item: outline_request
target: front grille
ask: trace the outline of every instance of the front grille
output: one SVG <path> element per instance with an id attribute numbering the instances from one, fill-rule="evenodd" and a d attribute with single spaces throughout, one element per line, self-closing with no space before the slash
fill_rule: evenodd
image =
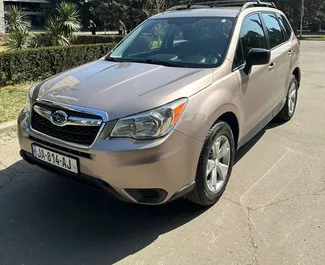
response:
<path id="1" fill-rule="evenodd" d="M 77 126 L 69 125 L 61 127 L 55 125 L 50 121 L 37 113 L 33 110 L 32 114 L 31 125 L 33 129 L 46 135 L 62 140 L 76 144 L 84 145 L 88 146 L 92 144 L 95 140 L 99 132 L 100 126 Z M 43 104 L 36 104 L 43 108 L 51 111 L 52 113 L 57 110 L 63 110 L 70 116 L 78 117 L 83 118 L 89 118 L 100 119 L 102 118 L 95 115 L 86 114 L 61 108 L 57 108 L 52 106 L 48 106 Z"/>

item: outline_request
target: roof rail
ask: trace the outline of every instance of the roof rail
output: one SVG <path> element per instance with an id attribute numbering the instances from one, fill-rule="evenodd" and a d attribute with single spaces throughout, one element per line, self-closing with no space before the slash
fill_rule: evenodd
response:
<path id="1" fill-rule="evenodd" d="M 188 9 L 192 9 L 207 8 L 207 6 L 205 5 L 195 5 L 190 4 L 186 5 L 182 5 L 174 6 L 166 10 L 169 11 L 184 10 Z"/>
<path id="2" fill-rule="evenodd" d="M 275 4 L 272 2 L 263 2 L 259 0 L 255 0 L 257 1 L 246 1 L 246 3 L 242 6 L 241 11 L 250 7 L 258 6 L 262 6 L 267 7 L 277 8 Z"/>
<path id="3" fill-rule="evenodd" d="M 259 0 L 252 1 L 250 0 L 227 0 L 217 0 L 213 1 L 193 3 L 190 1 L 183 1 L 183 5 L 180 5 L 169 8 L 167 11 L 171 11 L 189 9 L 195 9 L 204 8 L 211 7 L 209 8 L 218 7 L 227 7 L 236 6 L 241 7 L 241 11 L 247 8 L 257 6 L 271 7 L 276 8 L 275 4 L 272 2 L 263 2 Z"/>

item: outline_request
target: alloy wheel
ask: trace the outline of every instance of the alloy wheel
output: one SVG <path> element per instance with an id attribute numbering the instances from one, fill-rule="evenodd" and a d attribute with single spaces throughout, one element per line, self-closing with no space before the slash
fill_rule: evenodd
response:
<path id="1" fill-rule="evenodd" d="M 226 136 L 222 135 L 217 138 L 214 143 L 208 160 L 207 165 L 206 179 L 208 188 L 211 192 L 215 193 L 221 190 L 227 181 L 228 172 L 231 160 L 231 149 L 229 140 Z"/>
<path id="2" fill-rule="evenodd" d="M 288 108 L 290 116 L 293 115 L 293 114 L 295 110 L 297 99 L 297 87 L 295 82 L 293 82 L 289 90 L 288 97 Z"/>

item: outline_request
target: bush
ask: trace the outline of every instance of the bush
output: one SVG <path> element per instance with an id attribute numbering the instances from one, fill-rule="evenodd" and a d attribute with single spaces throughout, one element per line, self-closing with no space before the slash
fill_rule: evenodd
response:
<path id="1" fill-rule="evenodd" d="M 106 54 L 113 48 L 114 44 L 103 44 L 99 45 L 87 45 L 73 46 L 51 47 L 46 47 L 7 52 L 5 53 L 0 53 L 0 86 L 8 85 L 31 81 L 43 80 L 53 75 L 69 69 L 98 59 Z"/>
<path id="2" fill-rule="evenodd" d="M 35 33 L 31 43 L 31 47 L 33 48 L 42 47 L 48 47 L 52 46 L 51 44 L 51 40 L 49 36 L 43 33 Z"/>
<path id="3" fill-rule="evenodd" d="M 30 47 L 33 37 L 28 31 L 28 30 L 24 29 L 26 30 L 15 30 L 10 33 L 6 41 L 6 45 L 8 46 L 10 50 L 18 50 Z"/>
<path id="4" fill-rule="evenodd" d="M 116 43 L 120 42 L 123 38 L 122 36 L 108 35 L 77 35 L 73 41 L 73 44 L 79 45 L 84 44 L 90 44 L 109 43 Z"/>

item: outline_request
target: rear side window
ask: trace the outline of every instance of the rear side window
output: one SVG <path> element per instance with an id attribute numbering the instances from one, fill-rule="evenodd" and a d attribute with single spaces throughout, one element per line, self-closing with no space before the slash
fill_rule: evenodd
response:
<path id="1" fill-rule="evenodd" d="M 292 29 L 288 21 L 285 16 L 278 14 L 276 14 L 281 25 L 284 29 L 286 33 L 286 40 L 289 40 L 291 37 L 292 33 Z"/>
<path id="2" fill-rule="evenodd" d="M 237 51 L 238 53 L 243 52 L 243 57 L 239 54 L 236 55 L 237 61 L 246 60 L 247 56 L 249 52 L 252 48 L 266 48 L 266 40 L 261 20 L 258 14 L 254 14 L 248 17 L 247 17 L 243 23 L 240 35 L 241 43 L 241 45 L 239 44 Z M 239 47 L 242 46 L 242 50 L 241 47 Z"/>
<path id="3" fill-rule="evenodd" d="M 266 13 L 262 14 L 262 16 L 263 19 L 266 27 L 268 31 L 269 38 L 271 47 L 270 46 L 271 49 L 282 44 L 284 42 L 285 42 L 283 34 L 279 23 L 277 19 L 274 14 L 270 13 Z"/>

